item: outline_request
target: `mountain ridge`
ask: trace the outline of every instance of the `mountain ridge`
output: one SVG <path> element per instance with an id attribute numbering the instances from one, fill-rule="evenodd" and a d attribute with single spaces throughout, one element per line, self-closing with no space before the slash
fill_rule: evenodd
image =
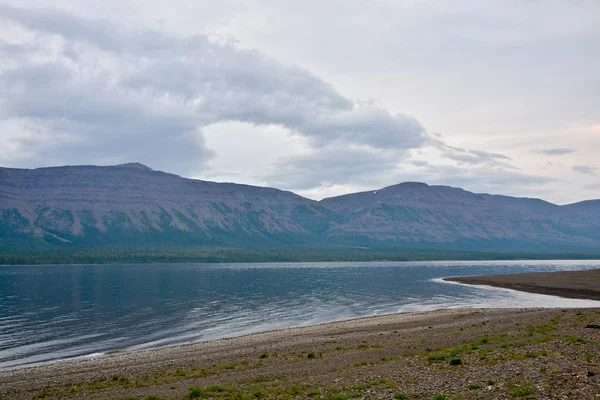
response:
<path id="1" fill-rule="evenodd" d="M 125 246 L 140 248 L 147 246 L 219 246 L 223 247 L 282 246 L 315 246 L 319 247 L 362 246 L 369 248 L 409 247 L 479 251 L 592 251 L 600 248 L 600 200 L 590 200 L 564 205 L 557 205 L 538 198 L 516 197 L 470 192 L 460 188 L 416 182 L 405 182 L 379 189 L 331 197 L 316 201 L 276 188 L 192 179 L 152 169 L 140 163 L 128 163 L 112 166 L 67 166 L 30 169 L 0 168 L 0 249 L 27 249 L 72 247 Z"/>

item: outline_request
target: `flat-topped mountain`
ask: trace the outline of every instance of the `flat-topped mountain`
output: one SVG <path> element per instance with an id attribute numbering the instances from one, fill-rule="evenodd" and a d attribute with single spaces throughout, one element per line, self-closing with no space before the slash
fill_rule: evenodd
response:
<path id="1" fill-rule="evenodd" d="M 5 249 L 50 247 L 69 248 L 76 246 L 132 246 L 140 248 L 160 245 L 171 246 L 199 246 L 244 247 L 257 245 L 280 246 L 309 246 L 413 247 L 437 249 L 531 251 L 593 251 L 600 248 L 600 200 L 559 206 L 541 200 L 473 193 L 457 188 L 409 182 L 367 192 L 351 194 L 315 201 L 279 189 L 189 179 L 158 171 L 136 163 L 114 166 L 70 166 L 32 169 L 0 168 L 0 247 Z"/>

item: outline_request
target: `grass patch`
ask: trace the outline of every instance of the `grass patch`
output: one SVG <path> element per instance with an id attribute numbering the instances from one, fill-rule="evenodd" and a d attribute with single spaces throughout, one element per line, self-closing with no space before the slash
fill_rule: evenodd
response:
<path id="1" fill-rule="evenodd" d="M 490 343 L 489 337 L 486 335 L 487 336 L 483 336 L 477 343 L 477 344 L 481 345 Z"/>
<path id="2" fill-rule="evenodd" d="M 191 398 L 198 398 L 202 397 L 203 393 L 202 389 L 199 387 L 193 387 L 188 390 L 187 398 L 193 399 Z"/>
<path id="3" fill-rule="evenodd" d="M 586 343 L 585 339 L 583 339 L 583 338 L 570 335 L 566 335 L 568 336 L 565 336 L 565 340 L 569 342 L 570 343 Z"/>
<path id="4" fill-rule="evenodd" d="M 530 385 L 522 385 L 520 386 L 514 386 L 510 391 L 510 393 L 513 398 L 526 397 L 534 394 L 534 392 Z"/>

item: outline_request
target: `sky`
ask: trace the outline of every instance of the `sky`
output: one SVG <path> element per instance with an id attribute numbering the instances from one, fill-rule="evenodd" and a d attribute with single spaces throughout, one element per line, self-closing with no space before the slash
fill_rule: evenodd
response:
<path id="1" fill-rule="evenodd" d="M 470 191 L 542 198 L 560 204 L 600 197 L 600 2 L 593 0 L 432 0 L 428 1 L 356 0 L 219 0 L 104 0 L 0 0 L 0 166 L 22 168 L 83 164 L 106 165 L 136 162 L 191 178 L 278 187 L 314 199 L 379 188 L 407 181 L 462 187 Z"/>

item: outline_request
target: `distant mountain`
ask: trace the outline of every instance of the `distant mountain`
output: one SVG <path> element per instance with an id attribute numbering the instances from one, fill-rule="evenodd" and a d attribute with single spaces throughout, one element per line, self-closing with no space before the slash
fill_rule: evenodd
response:
<path id="1" fill-rule="evenodd" d="M 423 183 L 408 182 L 374 191 L 346 195 L 322 200 L 321 204 L 343 218 L 345 222 L 334 226 L 327 232 L 329 240 L 336 239 L 351 242 L 359 239 L 390 243 L 411 243 L 448 248 L 523 251 L 545 250 L 568 251 L 597 248 L 600 243 L 600 201 L 560 206 L 538 199 L 472 193 L 462 189 L 444 186 L 430 186 Z"/>
<path id="2" fill-rule="evenodd" d="M 423 183 L 404 183 L 377 190 L 329 198 L 318 202 L 278 189 L 188 179 L 151 169 L 141 164 L 134 163 L 114 166 L 67 166 L 29 170 L 0 168 L 0 250 L 54 248 L 105 247 L 212 246 L 238 248 L 258 246 L 328 247 L 411 248 L 483 251 L 526 251 L 565 252 L 594 251 L 600 249 L 600 200 L 559 206 L 541 200 L 472 193 L 461 189 L 444 186 L 430 186 Z"/>

